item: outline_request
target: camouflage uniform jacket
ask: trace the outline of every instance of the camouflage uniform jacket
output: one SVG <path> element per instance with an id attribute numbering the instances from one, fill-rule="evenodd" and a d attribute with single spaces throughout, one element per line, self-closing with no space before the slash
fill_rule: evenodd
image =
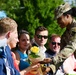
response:
<path id="1" fill-rule="evenodd" d="M 61 52 L 58 54 L 53 58 L 51 59 L 53 59 L 53 63 L 57 66 L 59 67 L 64 60 L 73 53 L 76 49 L 76 22 L 74 18 L 71 24 L 72 25 L 68 25 L 70 26 L 68 31 L 66 28 L 66 30 L 63 34 L 61 39 L 62 47 L 61 45 L 62 49 Z"/>

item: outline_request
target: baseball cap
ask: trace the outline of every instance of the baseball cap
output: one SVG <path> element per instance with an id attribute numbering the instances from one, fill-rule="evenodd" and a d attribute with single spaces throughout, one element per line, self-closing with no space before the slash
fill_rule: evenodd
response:
<path id="1" fill-rule="evenodd" d="M 53 18 L 57 19 L 64 13 L 70 10 L 71 8 L 70 4 L 66 2 L 67 3 L 64 3 L 58 6 L 55 10 L 55 17 Z"/>

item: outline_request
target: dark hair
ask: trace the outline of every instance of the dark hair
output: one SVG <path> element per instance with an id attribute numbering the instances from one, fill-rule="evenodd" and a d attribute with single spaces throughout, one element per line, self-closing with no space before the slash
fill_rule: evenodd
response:
<path id="1" fill-rule="evenodd" d="M 76 17 L 76 7 L 72 7 L 70 10 L 62 14 L 65 15 L 70 14 L 71 16 Z"/>
<path id="2" fill-rule="evenodd" d="M 18 39 L 20 39 L 21 35 L 24 34 L 28 34 L 30 36 L 28 31 L 24 30 L 20 30 L 18 34 Z M 19 50 L 18 43 L 17 43 L 16 47 L 11 50 L 14 52 L 17 50 Z M 30 42 L 29 45 L 27 52 L 26 50 L 26 53 L 28 53 L 28 51 L 31 47 L 32 46 Z"/>
<path id="3" fill-rule="evenodd" d="M 18 39 L 20 39 L 21 35 L 24 34 L 24 33 L 29 35 L 29 32 L 25 30 L 20 30 L 18 34 Z"/>
<path id="4" fill-rule="evenodd" d="M 38 26 L 35 30 L 35 34 L 39 31 L 43 31 L 47 30 L 48 32 L 47 28 L 46 28 L 43 26 Z"/>

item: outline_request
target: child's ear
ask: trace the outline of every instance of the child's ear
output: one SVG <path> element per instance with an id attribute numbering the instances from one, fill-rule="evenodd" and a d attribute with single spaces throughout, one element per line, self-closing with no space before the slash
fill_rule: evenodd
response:
<path id="1" fill-rule="evenodd" d="M 7 32 L 6 36 L 7 40 L 10 36 L 10 32 Z"/>

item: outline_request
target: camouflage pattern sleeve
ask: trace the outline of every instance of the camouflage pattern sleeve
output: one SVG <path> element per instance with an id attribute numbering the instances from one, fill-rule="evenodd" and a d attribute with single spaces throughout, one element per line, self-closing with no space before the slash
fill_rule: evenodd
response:
<path id="1" fill-rule="evenodd" d="M 61 64 L 59 63 L 61 63 L 69 56 L 76 50 L 76 27 L 72 27 L 70 31 L 72 32 L 70 32 L 71 34 L 70 40 L 68 44 L 63 48 L 59 54 L 58 54 L 53 58 L 52 59 L 53 63 L 58 66 Z M 67 39 L 67 38 L 66 37 L 66 39 Z"/>

